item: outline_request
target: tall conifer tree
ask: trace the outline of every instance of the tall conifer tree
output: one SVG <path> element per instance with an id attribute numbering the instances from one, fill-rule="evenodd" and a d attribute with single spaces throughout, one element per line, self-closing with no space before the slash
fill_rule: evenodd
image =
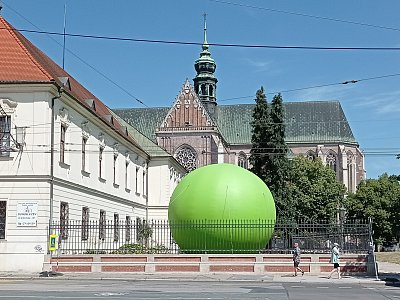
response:
<path id="1" fill-rule="evenodd" d="M 288 147 L 285 140 L 286 136 L 285 132 L 286 128 L 285 123 L 285 115 L 282 98 L 280 94 L 273 96 L 271 107 L 270 117 L 272 122 L 272 133 L 271 142 L 274 146 L 270 153 L 272 153 L 270 169 L 270 185 L 274 193 L 276 205 L 278 206 L 278 214 L 290 218 L 293 210 L 288 202 L 288 189 L 287 185 L 289 173 L 289 163 L 287 155 L 288 153 Z"/>
<path id="2" fill-rule="evenodd" d="M 263 86 L 257 91 L 255 100 L 256 104 L 253 113 L 253 119 L 251 123 L 252 129 L 252 147 L 250 154 L 249 161 L 251 165 L 251 171 L 259 177 L 268 184 L 269 180 L 268 172 L 267 167 L 269 164 L 269 148 L 271 148 L 270 140 L 272 133 L 272 127 L 269 108 L 264 91 Z"/>
<path id="3" fill-rule="evenodd" d="M 277 95 L 273 99 L 271 107 L 268 105 L 263 87 L 257 91 L 255 100 L 256 104 L 253 114 L 253 119 L 251 123 L 252 127 L 252 147 L 249 161 L 251 165 L 251 171 L 263 180 L 270 189 L 274 197 L 277 208 L 277 212 L 279 216 L 289 216 L 286 212 L 289 208 L 286 202 L 287 197 L 286 188 L 286 183 L 288 176 L 288 162 L 287 155 L 288 149 L 285 140 L 284 109 L 281 96 Z"/>

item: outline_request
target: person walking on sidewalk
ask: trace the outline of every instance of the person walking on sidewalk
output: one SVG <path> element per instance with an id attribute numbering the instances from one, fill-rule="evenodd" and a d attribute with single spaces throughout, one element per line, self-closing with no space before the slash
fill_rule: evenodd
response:
<path id="1" fill-rule="evenodd" d="M 303 277 L 304 273 L 304 272 L 299 266 L 301 258 L 301 251 L 299 246 L 298 243 L 294 243 L 294 248 L 292 252 L 293 256 L 294 268 L 294 276 L 297 276 L 297 271 L 300 271 Z"/>
<path id="2" fill-rule="evenodd" d="M 328 279 L 330 279 L 333 273 L 336 272 L 337 272 L 338 276 L 338 279 L 341 279 L 340 270 L 340 264 L 339 266 L 340 259 L 338 243 L 334 243 L 332 249 L 331 253 L 331 257 L 330 262 L 333 263 L 333 269 L 330 274 L 329 273 Z"/>

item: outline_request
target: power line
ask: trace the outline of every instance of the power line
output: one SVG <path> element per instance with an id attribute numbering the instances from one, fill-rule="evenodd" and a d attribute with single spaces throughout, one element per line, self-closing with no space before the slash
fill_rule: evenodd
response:
<path id="1" fill-rule="evenodd" d="M 395 159 L 399 155 L 399 151 L 393 151 L 389 152 L 383 151 L 362 151 L 363 155 L 368 156 L 393 156 Z M 252 154 L 257 156 L 262 155 L 266 155 L 285 156 L 291 153 L 275 152 L 269 152 L 265 151 L 263 152 L 257 152 L 249 154 L 250 155 Z M 21 153 L 31 153 L 50 154 L 52 150 L 44 150 L 24 149 Z M 75 153 L 79 154 L 82 153 L 82 149 L 64 149 L 64 152 L 69 153 Z M 98 155 L 100 151 L 87 149 L 85 151 L 86 154 L 93 154 Z M 208 151 L 201 154 L 229 154 L 229 153 L 213 151 Z M 17 152 L 9 149 L 3 149 L 0 147 L 0 152 Z M 102 154 L 113 154 L 116 152 L 109 150 L 104 150 Z M 61 152 L 55 148 L 54 153 L 57 154 Z M 305 153 L 302 153 L 294 156 L 305 155 Z"/>
<path id="2" fill-rule="evenodd" d="M 220 47 L 243 48 L 266 49 L 276 49 L 299 50 L 331 50 L 335 51 L 339 50 L 344 51 L 400 51 L 400 47 L 333 47 L 311 46 L 290 46 L 274 45 L 236 44 L 214 43 L 207 43 L 211 46 Z M 108 40 L 119 41 L 132 42 L 153 43 L 164 44 L 187 45 L 193 45 L 200 46 L 203 44 L 200 42 L 178 41 L 166 40 L 140 39 L 134 38 L 129 38 L 110 36 L 89 35 L 81 34 L 66 33 L 65 32 L 65 36 L 72 37 L 94 39 Z M 36 30 L 20 29 L 16 29 L 0 28 L 3 30 L 13 30 L 22 32 L 51 35 L 62 36 L 64 35 L 64 33 Z"/>
<path id="3" fill-rule="evenodd" d="M 348 80 L 341 82 L 325 84 L 306 87 L 297 88 L 272 92 L 264 93 L 267 95 L 274 95 L 280 93 L 286 93 L 305 90 L 331 86 L 341 85 L 345 85 L 358 83 L 364 81 L 368 81 L 392 77 L 400 76 L 400 73 L 393 73 L 395 74 L 390 74 L 371 77 L 353 80 Z M 217 101 L 222 102 L 235 100 L 255 97 L 255 95 L 250 95 L 248 96 L 243 96 L 230 98 L 219 100 Z"/>
<path id="4" fill-rule="evenodd" d="M 217 0 L 209 0 L 207 1 L 214 2 L 224 4 L 249 8 L 267 11 L 298 16 L 312 18 L 322 20 L 337 22 L 350 24 L 363 26 L 375 28 L 388 30 L 395 31 L 400 31 L 400 29 L 398 28 L 380 25 L 373 24 L 354 21 L 334 18 L 314 15 L 283 10 L 275 9 L 244 4 L 227 1 Z"/>
<path id="5" fill-rule="evenodd" d="M 81 62 L 90 68 L 115 86 L 124 92 L 129 96 L 139 103 L 148 108 L 149 108 L 143 101 L 139 99 L 127 90 L 110 78 L 91 65 L 83 59 L 67 48 L 65 48 L 65 50 L 76 58 Z M 8 5 L 8 4 L 4 3 L 5 6 L 37 29 L 41 31 L 41 29 L 17 11 Z M 64 46 L 56 40 L 50 35 L 47 35 L 48 37 L 64 49 Z M 62 33 L 63 37 L 67 35 L 64 33 Z"/>
<path id="6" fill-rule="evenodd" d="M 306 87 L 284 90 L 277 92 L 271 92 L 265 93 L 268 95 L 279 93 L 286 93 L 304 90 L 331 86 L 349 84 L 358 83 L 356 82 L 371 80 L 379 79 L 388 77 L 399 76 L 400 72 L 396 74 L 392 74 L 361 79 L 357 80 L 351 80 L 335 83 L 318 85 Z M 139 99 L 117 83 L 102 73 L 94 67 L 85 61 L 74 53 L 68 49 L 66 49 L 67 51 L 83 63 L 110 82 L 123 91 L 139 103 L 143 105 L 148 108 L 150 108 L 143 101 Z M 249 98 L 254 97 L 254 95 L 250 95 L 248 96 L 243 96 L 230 98 L 226 99 L 218 100 L 220 102 L 230 101 L 235 100 Z M 41 29 L 31 22 L 26 18 L 11 7 L 9 5 L 5 4 L 11 10 L 29 23 L 36 28 L 40 30 Z M 61 46 L 63 46 L 59 42 L 52 38 L 50 34 L 53 34 L 49 32 L 48 36 L 54 41 Z M 65 33 L 57 33 L 57 35 L 65 36 Z M 201 43 L 188 43 L 191 44 L 201 45 Z M 45 33 L 47 32 L 41 31 L 39 33 Z M 144 39 L 139 41 L 145 41 Z M 174 41 L 170 43 L 175 43 Z M 400 48 L 395 48 L 399 50 Z"/>

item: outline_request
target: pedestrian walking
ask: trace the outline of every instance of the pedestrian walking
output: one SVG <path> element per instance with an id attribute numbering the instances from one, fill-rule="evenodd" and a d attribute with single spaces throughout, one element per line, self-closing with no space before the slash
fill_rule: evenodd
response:
<path id="1" fill-rule="evenodd" d="M 335 271 L 336 272 L 338 276 L 338 279 L 341 279 L 340 270 L 340 264 L 339 266 L 340 258 L 340 254 L 339 250 L 338 243 L 334 243 L 331 252 L 331 257 L 330 261 L 333 265 L 333 269 L 329 275 L 328 278 L 329 280 Z"/>
<path id="2" fill-rule="evenodd" d="M 298 244 L 299 243 L 294 243 L 294 248 L 292 252 L 293 256 L 294 268 L 294 276 L 297 276 L 297 271 L 300 271 L 303 277 L 304 273 L 304 272 L 299 266 L 301 258 L 301 250 Z"/>

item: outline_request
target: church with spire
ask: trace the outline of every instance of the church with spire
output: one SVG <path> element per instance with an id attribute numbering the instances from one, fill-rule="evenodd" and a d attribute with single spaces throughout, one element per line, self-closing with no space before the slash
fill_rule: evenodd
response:
<path id="1" fill-rule="evenodd" d="M 205 165 L 219 163 L 229 163 L 238 165 L 245 168 L 249 168 L 248 159 L 250 155 L 252 130 L 251 126 L 252 116 L 255 104 L 218 105 L 217 94 L 216 61 L 212 58 L 207 39 L 207 33 L 206 20 L 204 16 L 204 37 L 200 57 L 195 61 L 194 66 L 196 73 L 192 84 L 187 78 L 171 107 L 114 109 L 114 113 L 172 155 L 185 167 L 188 172 Z M 364 157 L 355 138 L 339 101 L 330 101 L 284 102 L 286 126 L 286 141 L 290 150 L 289 156 L 303 155 L 312 160 L 318 157 L 327 165 L 335 171 L 338 180 L 344 183 L 349 192 L 355 191 L 357 184 L 365 177 L 364 162 Z"/>

